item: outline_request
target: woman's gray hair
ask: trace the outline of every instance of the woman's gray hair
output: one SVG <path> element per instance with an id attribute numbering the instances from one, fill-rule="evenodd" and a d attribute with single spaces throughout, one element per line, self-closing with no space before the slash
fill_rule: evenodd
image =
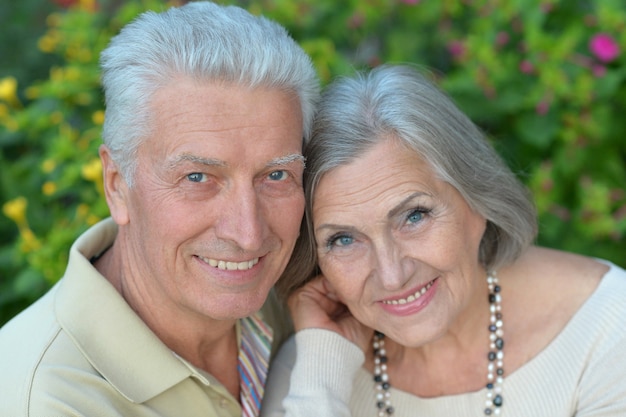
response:
<path id="1" fill-rule="evenodd" d="M 404 65 L 392 66 L 379 66 L 368 73 L 359 73 L 354 78 L 339 78 L 325 90 L 314 123 L 313 135 L 304 152 L 307 159 L 307 168 L 305 174 L 305 189 L 307 200 L 305 222 L 289 268 L 296 275 L 292 282 L 282 282 L 281 292 L 286 294 L 301 285 L 314 275 L 316 256 L 311 214 L 315 191 L 322 177 L 335 168 L 350 163 L 378 143 L 393 136 L 428 162 L 438 177 L 458 190 L 470 207 L 487 220 L 486 230 L 480 244 L 479 260 L 489 271 L 514 261 L 533 241 L 537 233 L 536 211 L 529 193 L 488 142 L 484 135 L 468 117 L 438 88 L 412 67 Z"/>
<path id="2" fill-rule="evenodd" d="M 157 90 L 182 78 L 204 81 L 232 82 L 252 88 L 263 87 L 282 90 L 298 95 L 303 118 L 303 137 L 306 141 L 310 136 L 312 120 L 319 94 L 319 80 L 309 57 L 281 25 L 261 16 L 255 16 L 238 7 L 218 5 L 207 1 L 197 1 L 159 13 L 150 11 L 144 13 L 122 29 L 102 53 L 100 60 L 106 104 L 106 110 L 103 137 L 128 184 L 132 186 L 138 145 L 151 134 L 152 118 L 150 103 L 153 95 Z"/>

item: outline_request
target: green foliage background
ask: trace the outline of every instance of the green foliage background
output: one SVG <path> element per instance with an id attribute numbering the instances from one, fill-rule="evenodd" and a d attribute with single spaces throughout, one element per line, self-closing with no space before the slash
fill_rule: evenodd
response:
<path id="1" fill-rule="evenodd" d="M 312 57 L 324 83 L 336 76 L 385 62 L 416 64 L 431 72 L 438 82 L 487 133 L 499 151 L 534 193 L 540 220 L 539 244 L 605 258 L 626 267 L 626 5 L 620 0 L 356 0 L 244 0 L 231 2 L 283 23 Z M 63 273 L 70 243 L 90 225 L 109 215 L 102 193 L 101 167 L 97 157 L 103 113 L 103 100 L 99 85 L 98 55 L 111 36 L 142 10 L 159 10 L 182 1 L 148 0 L 58 0 L 56 6 L 45 0 L 27 0 L 0 4 L 2 59 L 0 66 L 0 263 L 0 325 L 45 292 Z M 588 44 L 593 36 L 601 33 L 611 36 L 620 48 L 618 56 L 606 64 L 595 57 Z"/>

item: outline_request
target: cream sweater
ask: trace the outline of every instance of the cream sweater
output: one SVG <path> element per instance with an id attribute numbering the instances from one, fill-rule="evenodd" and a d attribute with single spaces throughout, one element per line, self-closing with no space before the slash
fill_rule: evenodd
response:
<path id="1" fill-rule="evenodd" d="M 598 287 L 561 332 L 541 353 L 515 372 L 506 376 L 503 388 L 502 417 L 591 417 L 626 416 L 626 271 L 612 264 Z M 335 333 L 319 329 L 309 329 L 298 333 L 283 346 L 271 369 L 262 410 L 262 417 L 331 417 L 351 416 L 358 417 L 377 416 L 373 376 L 363 368 L 364 354 L 357 346 Z M 433 398 L 420 398 L 391 387 L 391 399 L 395 410 L 394 417 L 422 416 L 427 417 L 443 417 L 484 416 L 486 389 L 471 393 Z"/>

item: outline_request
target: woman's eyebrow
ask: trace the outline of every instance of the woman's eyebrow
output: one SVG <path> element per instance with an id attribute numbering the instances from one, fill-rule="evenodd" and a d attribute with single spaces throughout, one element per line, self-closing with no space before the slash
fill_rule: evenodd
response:
<path id="1" fill-rule="evenodd" d="M 419 191 L 409 195 L 409 196 L 404 199 L 392 209 L 391 209 L 387 215 L 387 219 L 391 219 L 404 210 L 407 205 L 414 199 L 417 197 L 425 196 L 429 196 L 431 195 L 425 192 Z"/>

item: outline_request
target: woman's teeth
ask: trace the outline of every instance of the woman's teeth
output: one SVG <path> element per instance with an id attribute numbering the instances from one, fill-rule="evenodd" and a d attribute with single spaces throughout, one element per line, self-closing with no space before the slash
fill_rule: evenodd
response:
<path id="1" fill-rule="evenodd" d="M 405 298 L 396 299 L 392 300 L 384 300 L 382 303 L 392 305 L 401 305 L 412 302 L 419 298 L 433 285 L 434 281 L 431 281 L 419 290 Z"/>

